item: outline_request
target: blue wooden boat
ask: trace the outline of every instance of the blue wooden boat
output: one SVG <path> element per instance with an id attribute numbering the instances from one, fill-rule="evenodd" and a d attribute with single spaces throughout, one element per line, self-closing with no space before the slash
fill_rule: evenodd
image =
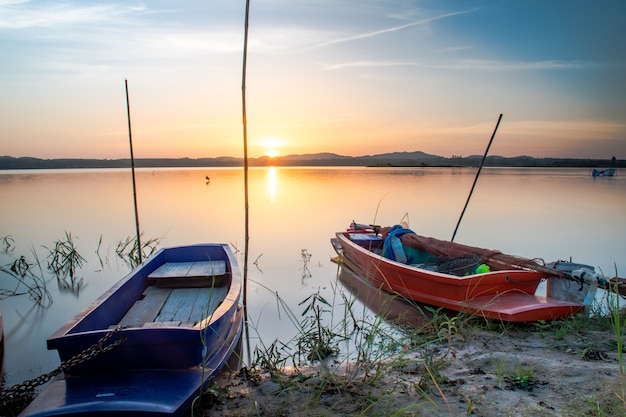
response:
<path id="1" fill-rule="evenodd" d="M 611 176 L 609 177 L 615 176 L 616 170 L 615 168 L 598 169 L 594 168 L 591 173 L 592 177 L 596 177 Z"/>
<path id="2" fill-rule="evenodd" d="M 192 401 L 229 360 L 240 339 L 243 319 L 241 304 L 242 281 L 234 255 L 226 244 L 202 244 L 162 249 L 115 285 L 83 311 L 72 318 L 47 340 L 48 349 L 56 349 L 62 362 L 79 361 L 50 383 L 19 416 L 86 415 L 127 415 L 160 416 L 181 415 L 189 409 Z M 83 352 L 99 344 L 103 347 L 88 360 Z"/>

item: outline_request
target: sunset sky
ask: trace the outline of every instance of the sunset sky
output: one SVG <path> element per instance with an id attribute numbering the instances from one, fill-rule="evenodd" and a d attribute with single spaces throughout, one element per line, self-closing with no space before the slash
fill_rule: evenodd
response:
<path id="1" fill-rule="evenodd" d="M 626 159 L 626 1 L 530 0 L 435 1 L 429 0 L 251 0 L 247 78 L 247 101 L 249 156 L 256 157 L 272 152 L 280 155 L 327 152 L 356 156 L 397 151 L 422 151 L 443 156 L 483 154 L 500 112 L 504 115 L 490 154 L 508 156 L 611 158 Z M 243 157 L 242 99 L 241 95 L 245 0 L 61 1 L 0 0 L 0 155 L 48 158 L 127 158 L 129 154 L 124 79 L 129 82 L 134 157 Z"/>

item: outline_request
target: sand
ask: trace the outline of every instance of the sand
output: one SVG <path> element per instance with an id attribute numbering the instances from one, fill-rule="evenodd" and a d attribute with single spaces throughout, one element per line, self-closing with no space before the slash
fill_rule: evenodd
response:
<path id="1" fill-rule="evenodd" d="M 620 366 L 615 334 L 610 330 L 577 330 L 559 331 L 549 324 L 503 326 L 495 331 L 477 329 L 461 330 L 454 338 L 431 344 L 425 349 L 407 349 L 403 354 L 406 360 L 393 366 L 386 364 L 372 364 L 367 377 L 362 373 L 355 377 L 355 364 L 336 366 L 313 365 L 299 370 L 287 369 L 275 375 L 256 369 L 222 375 L 214 392 L 194 415 L 215 416 L 407 416 L 474 416 L 493 417 L 516 416 L 626 416 L 626 405 L 623 395 L 626 384 Z M 430 363 L 429 372 L 423 364 Z"/>

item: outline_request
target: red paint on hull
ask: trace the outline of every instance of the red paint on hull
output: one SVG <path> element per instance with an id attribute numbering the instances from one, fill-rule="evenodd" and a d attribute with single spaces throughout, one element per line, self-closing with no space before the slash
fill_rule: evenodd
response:
<path id="1" fill-rule="evenodd" d="M 545 275 L 541 272 L 521 269 L 499 270 L 487 273 L 464 276 L 458 276 L 435 272 L 404 264 L 388 259 L 370 250 L 366 239 L 360 239 L 361 244 L 354 243 L 349 232 L 336 233 L 344 263 L 371 284 L 386 291 L 398 294 L 408 299 L 461 312 L 504 321 L 519 322 L 546 320 L 570 316 L 582 310 L 583 305 L 535 295 L 536 288 Z"/>

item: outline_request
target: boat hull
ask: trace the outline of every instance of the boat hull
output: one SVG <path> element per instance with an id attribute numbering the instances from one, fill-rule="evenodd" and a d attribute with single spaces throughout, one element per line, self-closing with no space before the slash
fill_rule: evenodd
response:
<path id="1" fill-rule="evenodd" d="M 595 177 L 602 177 L 606 176 L 611 177 L 615 176 L 616 170 L 617 169 L 612 168 L 609 168 L 605 169 L 593 169 L 592 172 L 592 176 Z"/>
<path id="2" fill-rule="evenodd" d="M 18 417 L 71 416 L 120 416 L 135 415 L 160 417 L 169 416 L 181 416 L 191 407 L 193 400 L 207 387 L 209 382 L 221 371 L 231 356 L 241 354 L 235 350 L 241 336 L 241 320 L 234 320 L 232 325 L 237 326 L 230 332 L 236 336 L 214 353 L 204 367 L 196 367 L 188 369 L 144 369 L 118 370 L 73 376 L 61 376 L 51 381 L 27 408 Z M 241 319 L 242 308 L 237 313 Z"/>
<path id="3" fill-rule="evenodd" d="M 193 400 L 223 368 L 239 344 L 243 323 L 243 311 L 240 301 L 242 282 L 235 257 L 226 244 L 205 244 L 162 249 L 64 325 L 48 339 L 48 348 L 57 350 L 62 363 L 77 362 L 49 384 L 22 413 L 20 417 L 67 415 L 81 416 L 86 415 L 110 416 L 129 415 L 156 416 L 178 416 L 188 410 Z M 168 300 L 174 298 L 180 311 L 191 309 L 187 295 L 200 294 L 220 294 L 217 300 L 202 299 L 206 311 L 200 311 L 195 321 L 182 321 L 152 322 L 121 326 L 126 321 L 134 323 L 128 315 L 137 309 L 134 317 L 144 317 L 146 307 L 156 299 L 145 294 L 166 294 L 160 309 L 166 309 Z M 165 267 L 197 264 L 221 265 L 220 277 L 209 276 L 210 286 L 198 289 L 199 278 L 184 276 L 182 282 L 191 282 L 192 288 L 177 288 L 177 297 L 173 296 L 175 289 L 157 288 L 153 276 Z M 103 348 L 91 356 L 83 353 L 98 345 Z M 181 282 L 179 277 L 167 277 L 168 283 Z"/>
<path id="4" fill-rule="evenodd" d="M 110 350 L 96 355 L 88 361 L 71 368 L 68 372 L 72 374 L 117 369 L 187 369 L 201 364 L 204 356 L 218 350 L 220 345 L 232 338 L 233 321 L 241 320 L 237 313 L 240 304 L 241 280 L 236 261 L 227 245 L 217 244 L 213 245 L 198 245 L 163 249 L 119 282 L 88 307 L 65 324 L 47 340 L 48 349 L 56 349 L 62 362 L 75 358 L 88 348 L 97 344 L 106 337 L 105 347 L 114 343 L 120 343 Z M 229 289 L 223 302 L 211 316 L 193 325 L 175 325 L 178 323 L 162 323 L 157 327 L 140 327 L 118 328 L 118 323 L 148 287 L 148 275 L 167 262 L 183 262 L 203 259 L 226 260 Z"/>
<path id="5" fill-rule="evenodd" d="M 397 294 L 407 299 L 464 313 L 505 321 L 517 322 L 545 320 L 569 316 L 581 310 L 582 306 L 577 303 L 562 301 L 535 295 L 536 288 L 545 275 L 540 272 L 528 270 L 501 270 L 461 277 L 427 270 L 394 261 L 372 251 L 372 246 L 377 244 L 375 239 L 368 243 L 368 238 L 361 236 L 355 241 L 353 234 L 346 232 L 337 233 L 338 246 L 344 264 L 373 285 L 385 291 Z"/>

